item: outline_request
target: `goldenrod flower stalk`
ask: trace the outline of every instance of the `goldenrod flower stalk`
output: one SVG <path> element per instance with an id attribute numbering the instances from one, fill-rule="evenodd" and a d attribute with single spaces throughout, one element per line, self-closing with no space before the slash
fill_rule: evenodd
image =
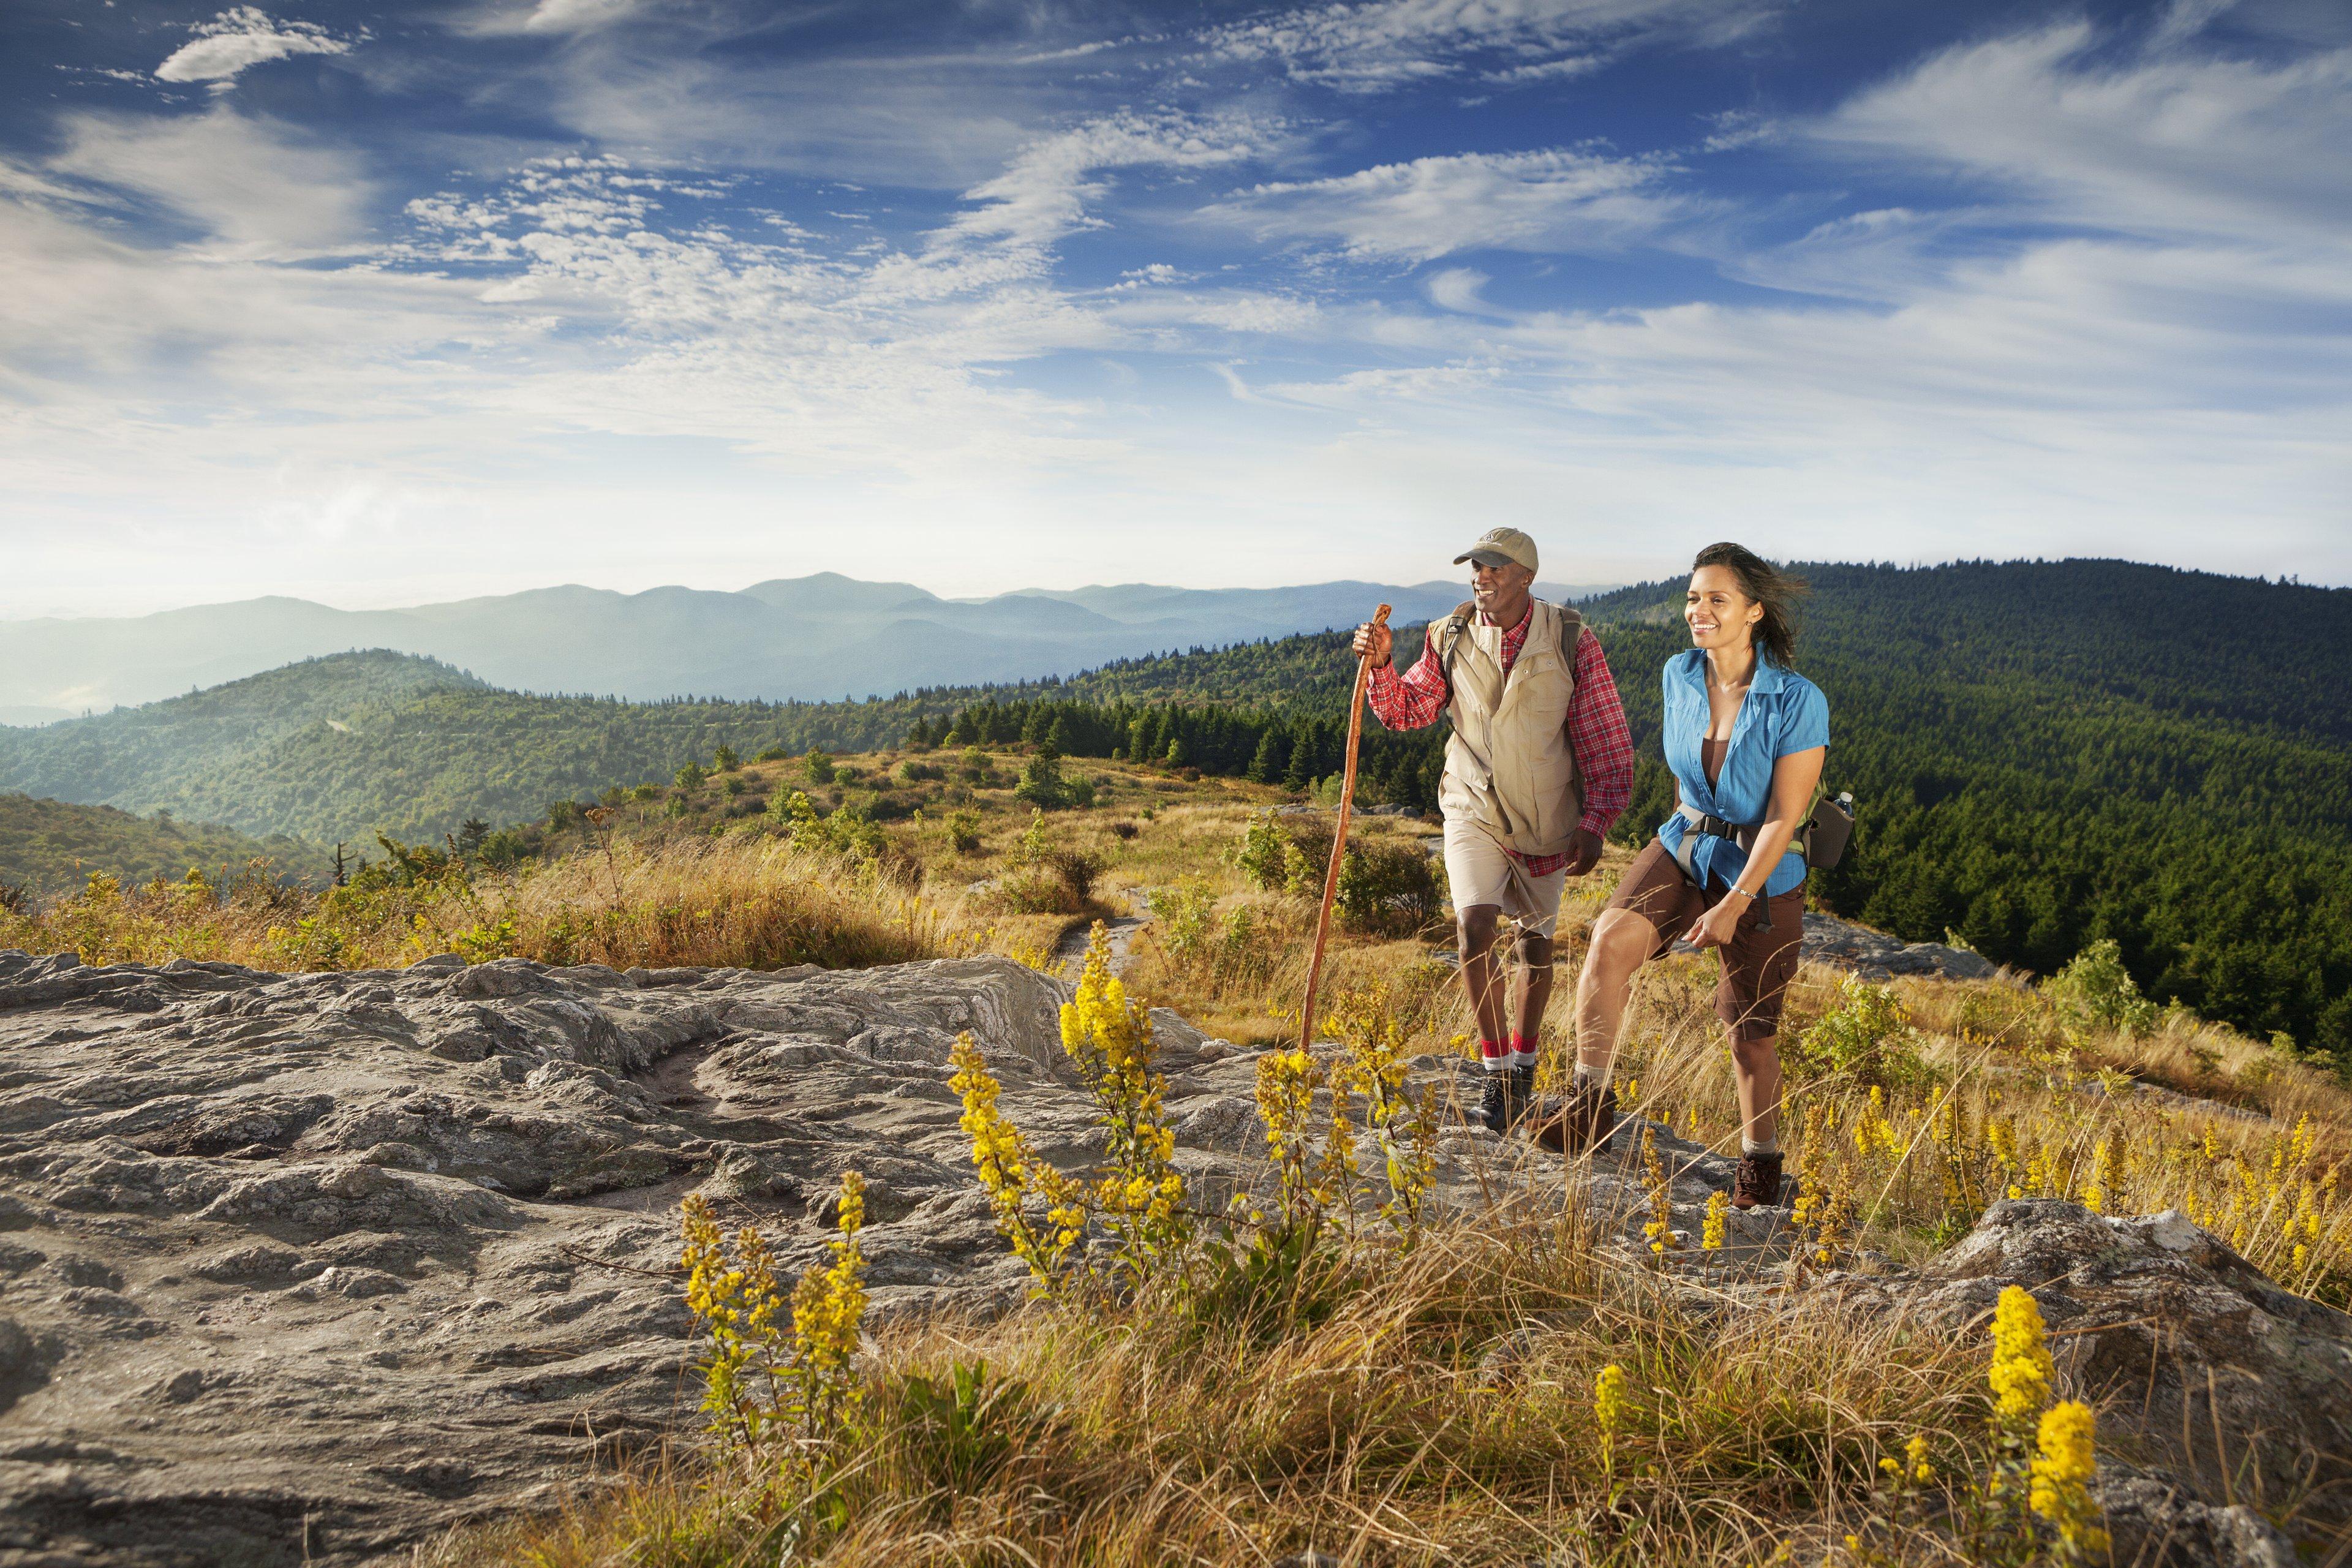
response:
<path id="1" fill-rule="evenodd" d="M 2028 1503 L 2033 1512 L 2055 1526 L 2067 1556 L 2080 1558 L 2105 1553 L 2109 1537 L 2099 1522 L 2099 1510 L 2088 1489 L 2095 1469 L 2095 1415 L 2087 1405 L 2074 1400 L 2055 1405 L 2042 1415 L 2037 1432 L 2037 1452 L 2031 1463 Z"/>
<path id="2" fill-rule="evenodd" d="M 1428 1189 L 1433 1182 L 1437 1132 L 1437 1118 L 1426 1089 L 1416 1092 L 1408 1084 L 1407 1033 L 1381 998 L 1367 994 L 1344 996 L 1330 1013 L 1331 1030 L 1346 1049 L 1335 1089 L 1353 1087 L 1365 1095 L 1370 1128 L 1382 1152 L 1388 1197 L 1379 1211 L 1409 1241 L 1417 1234 Z M 1336 1092 L 1333 1108 L 1335 1133 L 1341 1107 Z"/>
<path id="3" fill-rule="evenodd" d="M 1060 1288 L 1064 1260 L 1082 1237 L 1087 1221 L 1082 1191 L 1058 1170 L 1033 1155 L 1021 1133 L 996 1110 L 1002 1086 L 988 1070 L 971 1035 L 960 1034 L 950 1058 L 956 1070 L 949 1083 L 962 1101 L 961 1129 L 973 1139 L 972 1160 L 979 1179 L 989 1193 L 998 1230 L 1032 1271 L 1036 1293 L 1045 1294 Z M 1041 1230 L 1028 1214 L 1033 1196 L 1045 1205 L 1045 1227 Z"/>
<path id="4" fill-rule="evenodd" d="M 793 1360 L 789 1380 L 804 1434 L 814 1439 L 830 1435 L 845 1407 L 856 1402 L 857 1387 L 849 1369 L 860 1342 L 866 1292 L 863 1281 L 865 1261 L 857 1237 L 864 1225 L 864 1180 L 854 1169 L 843 1176 L 837 1205 L 836 1238 L 829 1244 L 832 1262 L 813 1266 L 803 1273 L 793 1295 Z"/>
<path id="5" fill-rule="evenodd" d="M 1601 1439 L 1604 1474 L 1613 1475 L 1614 1443 L 1624 1418 L 1627 1376 L 1621 1365 L 1611 1363 L 1602 1368 L 1594 1379 L 1593 1405 Z"/>
<path id="6" fill-rule="evenodd" d="M 2053 1369 L 2046 1346 L 2044 1323 L 2037 1302 L 2022 1287 L 2006 1286 L 1998 1299 L 1993 1327 L 1993 1354 L 1988 1379 L 1995 1396 L 1997 1415 L 2002 1424 L 2019 1429 L 2033 1420 L 2049 1402 Z"/>
<path id="7" fill-rule="evenodd" d="M 1164 1080 L 1153 1066 L 1153 1044 L 1148 1007 L 1127 997 L 1122 982 L 1110 973 L 1108 929 L 1098 921 L 1093 927 L 1076 995 L 1059 1015 L 1064 1048 L 1093 1096 L 1108 1135 L 1106 1151 L 1108 1170 L 1095 1182 L 1093 1207 L 1115 1240 L 1118 1267 L 1137 1282 L 1180 1251 L 1192 1235 L 1182 1175 L 1173 1166 L 1174 1132 L 1163 1111 Z"/>
<path id="8" fill-rule="evenodd" d="M 1654 1131 L 1645 1121 L 1642 1139 L 1642 1152 L 1652 1218 L 1645 1224 L 1644 1232 L 1654 1255 L 1662 1255 L 1679 1245 L 1674 1234 L 1670 1184 L 1655 1147 Z"/>
<path id="9" fill-rule="evenodd" d="M 1724 1191 L 1718 1189 L 1710 1194 L 1706 1205 L 1702 1234 L 1702 1250 L 1719 1250 L 1725 1247 L 1729 1206 L 1728 1196 Z"/>

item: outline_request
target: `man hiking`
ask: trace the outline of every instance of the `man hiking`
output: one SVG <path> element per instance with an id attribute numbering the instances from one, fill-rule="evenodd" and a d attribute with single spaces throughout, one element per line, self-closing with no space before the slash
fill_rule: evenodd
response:
<path id="1" fill-rule="evenodd" d="M 1367 700 L 1381 723 L 1397 731 L 1427 726 L 1443 714 L 1453 723 L 1440 789 L 1445 866 L 1456 914 L 1462 978 L 1476 1021 L 1485 1079 L 1481 1110 L 1486 1125 L 1501 1134 L 1524 1114 L 1531 1100 L 1540 1025 L 1553 985 L 1553 938 L 1566 877 L 1589 874 L 1601 857 L 1605 832 L 1631 800 L 1634 753 L 1617 689 L 1597 638 L 1583 628 L 1579 613 L 1532 597 L 1538 559 L 1535 542 L 1517 529 L 1497 527 L 1454 560 L 1471 566 L 1472 598 L 1429 629 L 1421 661 L 1401 677 L 1392 667 L 1391 630 L 1370 622 L 1357 627 L 1352 646 L 1371 663 Z M 1499 919 L 1507 913 L 1517 922 L 1519 976 L 1514 999 L 1494 951 Z"/>

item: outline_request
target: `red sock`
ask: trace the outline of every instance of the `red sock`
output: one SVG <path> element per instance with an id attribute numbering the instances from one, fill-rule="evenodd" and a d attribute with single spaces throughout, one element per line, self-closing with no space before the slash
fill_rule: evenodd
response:
<path id="1" fill-rule="evenodd" d="M 1502 1042 L 1482 1038 L 1478 1042 L 1483 1067 L 1491 1069 L 1499 1069 L 1507 1063 L 1507 1048 Z"/>

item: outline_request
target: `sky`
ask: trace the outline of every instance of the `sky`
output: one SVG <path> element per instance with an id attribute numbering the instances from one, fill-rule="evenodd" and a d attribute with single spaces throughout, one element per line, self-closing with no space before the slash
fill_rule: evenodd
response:
<path id="1" fill-rule="evenodd" d="M 2093 554 L 2352 584 L 2352 6 L 2336 0 L 1917 5 L 1916 0 L 1322 0 L 1311 5 L 1074 5 L 1056 0 L 289 0 L 223 9 L 157 0 L 8 0 L 0 34 L 0 616 L 121 614 L 275 593 L 365 608 L 572 583 L 725 587 L 827 570 L 961 595 L 1135 580 L 1208 587 L 1444 578 L 1470 538 L 1502 522 L 1537 536 L 1546 581 L 1601 584 L 1665 575 L 1727 537 L 1780 559 L 1919 562 Z"/>

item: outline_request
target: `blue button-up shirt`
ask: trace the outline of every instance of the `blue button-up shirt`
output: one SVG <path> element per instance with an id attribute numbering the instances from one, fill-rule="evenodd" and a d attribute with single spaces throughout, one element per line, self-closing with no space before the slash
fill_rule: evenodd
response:
<path id="1" fill-rule="evenodd" d="M 1671 658 L 1664 667 L 1663 747 L 1665 763 L 1677 780 L 1682 803 L 1731 825 L 1760 824 L 1768 806 L 1774 763 L 1782 756 L 1829 744 L 1828 700 L 1819 688 L 1804 677 L 1759 656 L 1748 689 L 1738 713 L 1717 784 L 1707 782 L 1700 746 L 1711 724 L 1706 652 L 1694 648 Z M 1746 868 L 1748 853 L 1729 839 L 1701 834 L 1693 847 L 1692 865 L 1705 885 L 1731 886 Z M 1765 896 L 1782 894 L 1803 882 L 1807 869 L 1801 856 L 1786 852 L 1765 883 Z M 1662 842 L 1673 852 L 1694 829 L 1678 812 L 1657 830 Z"/>

